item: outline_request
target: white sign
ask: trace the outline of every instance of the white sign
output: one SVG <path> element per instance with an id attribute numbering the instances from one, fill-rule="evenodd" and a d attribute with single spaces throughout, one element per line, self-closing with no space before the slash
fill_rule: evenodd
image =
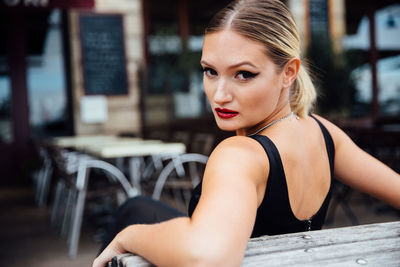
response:
<path id="1" fill-rule="evenodd" d="M 108 111 L 107 100 L 105 96 L 85 96 L 81 98 L 80 105 L 80 110 L 81 118 L 82 122 L 87 123 L 102 123 L 107 121 L 108 117 Z"/>

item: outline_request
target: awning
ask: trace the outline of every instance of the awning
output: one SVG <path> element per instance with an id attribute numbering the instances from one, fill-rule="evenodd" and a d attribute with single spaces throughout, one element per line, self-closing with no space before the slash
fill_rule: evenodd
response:
<path id="1" fill-rule="evenodd" d="M 94 0 L 0 0 L 0 9 L 9 8 L 29 8 L 33 9 L 42 8 L 61 8 L 65 9 L 74 8 L 80 8 L 89 9 L 94 7 Z"/>

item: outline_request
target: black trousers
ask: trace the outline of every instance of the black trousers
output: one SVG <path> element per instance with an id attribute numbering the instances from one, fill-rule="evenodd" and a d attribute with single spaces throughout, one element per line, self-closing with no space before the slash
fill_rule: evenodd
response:
<path id="1" fill-rule="evenodd" d="M 152 224 L 161 222 L 169 220 L 174 218 L 187 216 L 187 215 L 178 210 L 171 207 L 159 201 L 153 200 L 152 198 L 143 196 L 137 196 L 129 199 L 121 205 L 118 209 L 115 214 L 114 219 L 107 229 L 100 252 L 101 253 L 121 230 L 132 224 Z"/>

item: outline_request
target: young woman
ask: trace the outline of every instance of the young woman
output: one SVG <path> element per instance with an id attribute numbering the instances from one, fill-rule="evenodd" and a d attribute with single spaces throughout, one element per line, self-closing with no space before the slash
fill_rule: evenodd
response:
<path id="1" fill-rule="evenodd" d="M 93 267 L 104 266 L 113 256 L 126 252 L 131 252 L 142 256 L 157 266 L 240 266 L 249 237 L 320 229 L 323 223 L 330 197 L 333 176 L 342 182 L 378 198 L 400 210 L 400 176 L 392 170 L 357 147 L 344 132 L 328 121 L 316 115 L 309 115 L 316 96 L 315 89 L 300 59 L 300 39 L 296 25 L 288 9 L 278 0 L 240 0 L 233 2 L 214 17 L 207 28 L 203 46 L 201 64 L 204 69 L 204 87 L 218 125 L 222 130 L 235 131 L 237 135 L 221 142 L 212 153 L 207 164 L 202 183 L 194 191 L 188 217 L 160 207 L 166 213 L 153 221 L 161 223 L 149 224 L 149 219 L 135 219 L 115 237 L 94 262 Z M 143 214 L 135 208 L 145 207 L 146 213 L 158 204 L 141 197 L 126 204 L 120 215 Z M 153 214 L 145 217 L 158 217 Z"/>

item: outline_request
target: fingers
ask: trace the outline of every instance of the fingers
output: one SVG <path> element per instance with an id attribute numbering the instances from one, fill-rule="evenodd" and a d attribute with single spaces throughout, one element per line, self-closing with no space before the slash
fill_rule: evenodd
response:
<path id="1" fill-rule="evenodd" d="M 112 259 L 112 256 L 104 255 L 103 254 L 103 253 L 97 257 L 94 261 L 92 265 L 92 267 L 105 267 L 108 262 Z"/>
<path id="2" fill-rule="evenodd" d="M 111 261 L 114 256 L 118 255 L 119 254 L 112 255 L 114 254 L 108 253 L 105 255 L 104 256 L 102 252 L 96 259 L 95 259 L 92 265 L 92 267 L 104 267 L 108 264 L 107 263 Z"/>
<path id="3" fill-rule="evenodd" d="M 119 248 L 118 244 L 115 239 L 114 239 L 93 262 L 92 267 L 105 267 L 106 265 L 113 257 L 121 254 L 124 253 L 124 250 L 120 249 L 122 248 Z"/>

